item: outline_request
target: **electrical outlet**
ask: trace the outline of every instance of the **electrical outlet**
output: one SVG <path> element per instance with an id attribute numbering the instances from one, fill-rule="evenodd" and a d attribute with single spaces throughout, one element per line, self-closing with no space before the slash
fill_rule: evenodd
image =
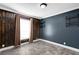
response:
<path id="1" fill-rule="evenodd" d="M 2 44 L 2 47 L 5 47 L 5 44 Z"/>
<path id="2" fill-rule="evenodd" d="M 63 42 L 64 45 L 66 45 L 66 42 Z"/>

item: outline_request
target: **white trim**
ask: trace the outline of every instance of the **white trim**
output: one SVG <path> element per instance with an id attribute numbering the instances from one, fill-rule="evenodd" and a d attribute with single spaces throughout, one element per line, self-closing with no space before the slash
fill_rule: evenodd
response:
<path id="1" fill-rule="evenodd" d="M 68 46 L 64 45 L 54 42 L 52 42 L 47 40 L 41 39 L 37 39 L 40 40 L 41 40 L 48 43 L 52 44 L 63 47 L 64 48 L 70 49 L 70 50 L 74 51 L 79 52 L 79 49 Z"/>
<path id="2" fill-rule="evenodd" d="M 5 47 L 0 49 L 0 52 L 3 51 L 14 48 L 15 47 L 17 46 L 10 46 L 9 47 Z M 26 44 L 28 42 L 24 42 L 26 43 L 21 43 L 23 44 L 19 45 L 16 47 L 21 47 L 19 46 Z"/>
<path id="3" fill-rule="evenodd" d="M 3 51 L 13 48 L 14 48 L 14 46 L 10 46 L 10 47 L 1 48 L 0 51 L 0 52 Z"/>
<path id="4" fill-rule="evenodd" d="M 54 42 L 53 42 L 46 40 L 42 39 L 38 39 L 33 41 L 35 42 L 39 40 L 52 44 L 63 47 L 64 48 L 70 49 L 70 50 L 74 51 L 79 52 L 79 49 L 68 46 L 64 45 Z M 15 47 L 13 46 L 8 47 L 2 48 L 1 47 L 0 52 L 6 50 L 13 48 Z M 25 43 L 20 44 L 23 45 L 27 43 Z"/>

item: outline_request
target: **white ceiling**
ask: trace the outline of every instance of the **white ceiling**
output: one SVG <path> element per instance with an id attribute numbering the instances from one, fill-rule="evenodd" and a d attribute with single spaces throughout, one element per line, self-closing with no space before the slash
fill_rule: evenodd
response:
<path id="1" fill-rule="evenodd" d="M 41 8 L 40 7 L 40 3 L 1 3 L 0 6 L 1 9 L 4 9 L 9 10 L 13 12 L 19 13 L 25 15 L 32 16 L 33 17 L 44 18 L 48 17 L 59 14 L 65 12 L 75 9 L 79 8 L 79 3 L 47 3 L 47 7 L 43 9 Z"/>

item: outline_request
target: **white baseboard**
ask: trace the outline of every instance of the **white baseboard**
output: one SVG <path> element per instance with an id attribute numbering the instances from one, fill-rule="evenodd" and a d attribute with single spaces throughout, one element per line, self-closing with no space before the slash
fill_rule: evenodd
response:
<path id="1" fill-rule="evenodd" d="M 10 46 L 8 47 L 2 48 L 1 47 L 0 52 L 3 51 L 13 48 L 14 48 L 14 46 Z"/>
<path id="2" fill-rule="evenodd" d="M 69 49 L 73 51 L 79 52 L 79 49 L 68 46 L 57 43 L 50 41 L 42 39 L 36 39 L 38 40 L 34 40 L 34 42 L 39 40 L 52 44 L 65 48 Z M 1 48 L 0 51 L 8 50 L 9 49 L 14 48 L 14 46 L 10 46 L 10 47 Z M 27 43 L 24 43 L 20 45 L 26 44 Z"/>
<path id="3" fill-rule="evenodd" d="M 50 41 L 43 39 L 39 39 L 37 40 L 41 40 L 48 43 L 59 46 L 65 48 L 69 49 L 73 51 L 79 52 L 79 49 L 68 46 L 57 43 Z"/>

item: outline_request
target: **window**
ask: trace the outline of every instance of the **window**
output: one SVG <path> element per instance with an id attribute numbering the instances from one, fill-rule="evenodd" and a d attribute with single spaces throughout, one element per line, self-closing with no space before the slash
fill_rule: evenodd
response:
<path id="1" fill-rule="evenodd" d="M 31 38 L 30 37 L 31 24 L 30 20 L 21 18 L 20 21 L 20 39 L 22 40 Z"/>

